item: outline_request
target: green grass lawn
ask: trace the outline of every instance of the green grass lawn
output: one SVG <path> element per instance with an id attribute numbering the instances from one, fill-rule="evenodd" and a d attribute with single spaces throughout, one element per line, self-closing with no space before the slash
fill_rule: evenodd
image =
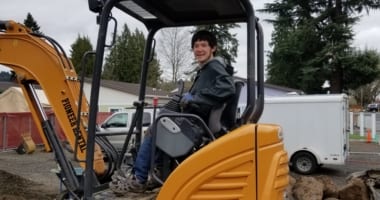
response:
<path id="1" fill-rule="evenodd" d="M 358 132 L 354 132 L 353 134 L 349 134 L 349 139 L 367 139 L 367 132 L 364 133 L 364 136 L 360 136 L 360 133 Z M 379 133 L 377 133 L 376 138 L 380 137 L 379 136 Z M 372 135 L 371 137 L 373 137 Z"/>
<path id="2" fill-rule="evenodd" d="M 358 134 L 354 133 L 355 134 L 349 134 L 349 139 L 366 139 L 366 136 L 360 136 L 359 132 Z"/>

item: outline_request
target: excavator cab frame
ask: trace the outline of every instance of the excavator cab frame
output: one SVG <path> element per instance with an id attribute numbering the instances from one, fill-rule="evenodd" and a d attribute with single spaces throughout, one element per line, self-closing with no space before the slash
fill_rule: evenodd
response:
<path id="1" fill-rule="evenodd" d="M 264 105 L 264 93 L 263 34 L 262 28 L 256 17 L 250 0 L 119 0 L 88 0 L 90 10 L 98 14 L 99 30 L 96 51 L 96 55 L 90 100 L 92 102 L 98 102 L 101 70 L 103 61 L 105 44 L 108 24 L 112 9 L 116 8 L 142 22 L 148 31 L 141 69 L 139 100 L 135 102 L 137 116 L 136 121 L 137 130 L 141 130 L 143 106 L 145 102 L 145 90 L 149 63 L 154 47 L 154 36 L 161 28 L 230 23 L 245 23 L 247 27 L 247 103 L 240 120 L 243 125 L 236 131 L 232 132 L 203 148 L 186 160 L 171 173 L 161 190 L 157 199 L 179 199 L 198 198 L 203 199 L 216 198 L 224 198 L 255 199 L 283 199 L 284 190 L 289 181 L 288 176 L 287 155 L 283 147 L 281 129 L 275 125 L 255 125 L 262 113 Z M 233 150 L 225 155 L 197 169 L 192 170 L 191 166 L 200 162 L 207 157 L 221 151 L 221 147 L 228 145 L 233 149 L 234 141 L 245 138 L 248 143 L 240 150 Z M 242 159 L 240 164 L 224 164 L 229 165 L 236 165 L 234 170 L 223 167 L 204 176 L 210 176 L 209 179 L 217 182 L 209 183 L 201 178 L 193 179 L 197 172 L 203 172 L 218 163 L 223 163 L 229 156 L 233 157 L 237 154 L 249 156 L 230 159 Z M 88 144 L 94 143 L 96 119 L 95 112 L 96 108 L 93 104 L 90 108 L 89 125 L 89 133 Z M 246 184 L 240 192 L 232 192 L 233 188 L 220 183 L 220 181 L 231 181 L 231 177 L 238 179 L 245 177 L 247 183 L 237 181 L 233 187 L 240 188 L 239 184 Z M 91 173 L 88 169 L 84 184 L 84 195 L 86 199 L 92 197 Z M 93 154 L 92 144 L 87 150 L 87 160 L 86 167 L 91 169 Z M 242 172 L 240 168 L 252 169 L 252 172 Z M 141 135 L 137 135 L 137 146 L 138 148 Z M 258 160 L 266 160 L 261 163 L 262 167 L 258 166 Z M 181 177 L 184 173 L 188 173 L 189 177 Z M 220 191 L 224 189 L 225 195 Z"/>
<path id="2" fill-rule="evenodd" d="M 71 63 L 58 43 L 51 38 L 33 32 L 24 26 L 13 21 L 0 21 L 0 63 L 14 70 L 17 82 L 23 90 L 32 113 L 33 119 L 37 123 L 46 149 L 54 151 L 59 167 L 59 176 L 73 198 L 93 199 L 93 194 L 106 188 L 107 184 L 102 184 L 99 178 L 107 178 L 115 168 L 120 168 L 123 157 L 114 156 L 112 146 L 100 137 L 96 137 L 97 129 L 96 121 L 98 110 L 99 92 L 105 48 L 109 46 L 106 42 L 108 23 L 116 19 L 110 14 L 113 9 L 118 9 L 142 22 L 148 31 L 141 68 L 139 99 L 134 102 L 136 113 L 122 151 L 122 156 L 128 148 L 128 142 L 133 130 L 136 135 L 136 148 L 139 148 L 141 137 L 143 111 L 145 103 L 145 91 L 149 64 L 154 48 L 154 35 L 162 28 L 229 23 L 245 23 L 247 31 L 247 104 L 239 119 L 242 125 L 203 147 L 188 157 L 169 174 L 162 186 L 157 199 L 282 199 L 289 180 L 288 173 L 288 159 L 282 140 L 281 128 L 277 125 L 257 124 L 264 107 L 264 99 L 263 32 L 249 0 L 88 0 L 89 9 L 97 14 L 99 29 L 96 49 L 95 58 L 89 103 L 85 99 L 80 81 Z M 84 170 L 83 176 L 78 178 L 76 171 L 65 155 L 61 144 L 50 122 L 44 113 L 35 92 L 35 85 L 39 85 L 44 90 L 60 124 L 71 145 L 76 151 L 75 158 Z M 104 153 L 118 161 L 117 166 L 111 165 L 105 166 L 103 157 Z"/>

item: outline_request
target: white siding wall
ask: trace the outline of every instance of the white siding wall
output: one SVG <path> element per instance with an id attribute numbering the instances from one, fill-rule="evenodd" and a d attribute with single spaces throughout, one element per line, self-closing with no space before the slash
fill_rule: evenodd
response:
<path id="1" fill-rule="evenodd" d="M 99 111 L 102 112 L 108 112 L 110 107 L 111 108 L 124 107 L 132 106 L 134 101 L 138 100 L 138 96 L 126 93 L 116 90 L 108 88 L 102 87 L 101 87 L 99 91 Z M 90 97 L 91 89 L 90 84 L 86 83 L 85 83 L 84 87 L 84 91 L 87 98 L 90 102 Z"/>

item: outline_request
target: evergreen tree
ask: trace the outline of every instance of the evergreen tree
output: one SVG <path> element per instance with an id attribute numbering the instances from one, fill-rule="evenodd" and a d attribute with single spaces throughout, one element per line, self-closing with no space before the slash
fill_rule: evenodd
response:
<path id="1" fill-rule="evenodd" d="M 103 78 L 108 79 L 119 81 L 134 83 L 140 83 L 142 62 L 145 44 L 146 39 L 143 33 L 137 29 L 132 34 L 125 23 L 121 35 L 116 37 L 115 43 L 106 59 L 103 74 Z M 149 68 L 147 80 L 148 85 L 155 87 L 158 85 L 161 72 L 159 68 L 159 64 L 157 60 L 155 54 L 153 59 L 149 65 Z"/>
<path id="2" fill-rule="evenodd" d="M 234 23 L 230 24 L 223 24 L 207 25 L 197 26 L 195 31 L 193 33 L 199 30 L 207 30 L 214 34 L 216 37 L 218 45 L 217 51 L 216 55 L 220 56 L 226 59 L 229 64 L 231 64 L 235 62 L 235 58 L 237 57 L 238 46 L 239 44 L 235 34 L 233 34 L 229 33 L 230 29 L 241 27 L 237 24 Z"/>
<path id="3" fill-rule="evenodd" d="M 122 74 L 121 80 L 127 82 L 139 83 L 140 80 L 142 63 L 144 49 L 145 43 L 145 38 L 142 32 L 136 29 L 134 33 L 132 33 L 127 44 L 127 58 L 129 61 L 126 66 L 123 67 L 125 73 Z"/>
<path id="4" fill-rule="evenodd" d="M 112 47 L 110 51 L 110 53 L 106 58 L 103 73 L 102 75 L 104 79 L 107 79 L 119 81 L 123 80 L 119 77 L 122 77 L 123 71 L 123 70 L 127 71 L 126 70 L 129 61 L 127 56 L 131 57 L 131 55 L 127 55 L 127 47 L 129 40 L 131 36 L 131 32 L 126 24 L 124 24 L 122 33 L 116 37 L 115 43 Z"/>
<path id="5" fill-rule="evenodd" d="M 161 68 L 160 70 L 160 65 L 157 58 L 156 54 L 154 54 L 153 59 L 149 64 L 149 67 L 147 81 L 147 85 L 154 88 L 160 88 L 163 81 L 161 78 L 162 72 Z"/>
<path id="6" fill-rule="evenodd" d="M 71 46 L 71 51 L 70 49 L 71 57 L 71 61 L 75 68 L 79 76 L 80 74 L 81 76 L 83 69 L 84 71 L 85 77 L 89 77 L 92 76 L 93 72 L 93 68 L 95 60 L 94 56 L 92 55 L 88 55 L 88 56 L 84 62 L 84 66 L 81 66 L 83 57 L 85 53 L 89 51 L 93 51 L 93 48 L 89 38 L 86 36 L 81 37 L 83 36 L 78 35 L 77 39 L 75 41 Z"/>
<path id="7" fill-rule="evenodd" d="M 40 27 L 37 22 L 36 22 L 31 14 L 31 13 L 28 12 L 27 15 L 26 19 L 24 21 L 24 25 L 29 28 L 35 33 L 42 34 L 41 30 L 40 32 Z"/>
<path id="8" fill-rule="evenodd" d="M 338 0 L 309 0 L 305 1 L 287 0 L 281 0 L 274 3 L 269 3 L 265 5 L 265 9 L 259 10 L 262 12 L 268 12 L 276 15 L 276 20 L 267 20 L 273 23 L 274 27 L 274 31 L 272 38 L 273 51 L 269 53 L 269 59 L 267 68 L 268 72 L 268 82 L 285 86 L 301 89 L 308 93 L 319 93 L 324 92 L 321 87 L 322 83 L 326 80 L 330 80 L 331 86 L 330 91 L 333 93 L 339 93 L 351 89 L 358 88 L 360 84 L 372 82 L 374 77 L 380 72 L 376 65 L 370 65 L 362 64 L 363 68 L 355 77 L 356 82 L 352 82 L 348 74 L 357 67 L 353 64 L 358 57 L 357 52 L 350 45 L 353 38 L 352 26 L 359 20 L 356 16 L 364 10 L 377 9 L 380 7 L 380 3 L 375 0 L 344 1 Z M 369 72 L 375 72 L 374 76 L 368 77 Z"/>
<path id="9" fill-rule="evenodd" d="M 7 71 L 0 71 L 0 81 L 11 81 L 12 75 L 12 73 Z"/>

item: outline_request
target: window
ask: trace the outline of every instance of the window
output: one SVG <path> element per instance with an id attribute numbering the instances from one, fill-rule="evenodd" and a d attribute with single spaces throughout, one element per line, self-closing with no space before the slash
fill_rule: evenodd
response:
<path id="1" fill-rule="evenodd" d="M 111 107 L 107 109 L 110 110 L 108 111 L 112 113 L 116 112 L 120 112 L 124 109 L 123 108 L 117 107 Z"/>
<path id="2" fill-rule="evenodd" d="M 142 118 L 143 123 L 142 121 L 143 126 L 149 126 L 152 122 L 152 118 L 151 113 L 147 112 L 144 112 L 143 115 L 143 120 Z M 132 117 L 134 117 L 135 113 L 134 112 Z"/>
<path id="3" fill-rule="evenodd" d="M 108 124 L 109 127 L 125 127 L 127 126 L 128 114 L 126 113 L 118 113 L 120 114 L 116 114 L 111 118 L 110 119 L 107 124 Z"/>

